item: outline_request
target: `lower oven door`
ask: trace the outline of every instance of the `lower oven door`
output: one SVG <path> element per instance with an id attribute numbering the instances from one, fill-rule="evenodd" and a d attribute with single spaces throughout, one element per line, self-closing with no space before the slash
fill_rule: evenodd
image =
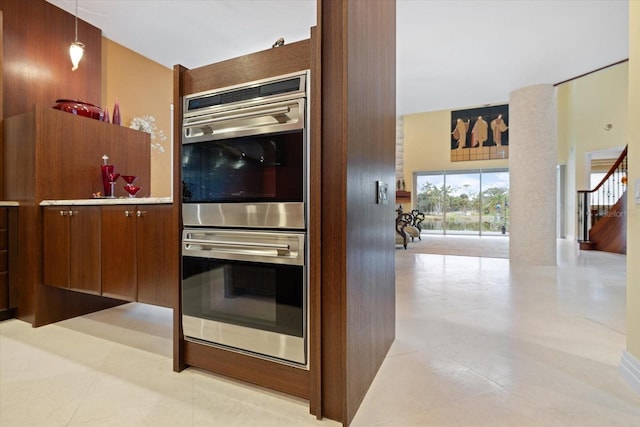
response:
<path id="1" fill-rule="evenodd" d="M 307 366 L 307 308 L 306 274 L 304 263 L 304 233 L 252 232 L 225 230 L 212 230 L 190 229 L 183 233 L 183 271 L 182 290 L 183 332 L 186 339 L 209 345 L 218 346 L 302 367 Z"/>

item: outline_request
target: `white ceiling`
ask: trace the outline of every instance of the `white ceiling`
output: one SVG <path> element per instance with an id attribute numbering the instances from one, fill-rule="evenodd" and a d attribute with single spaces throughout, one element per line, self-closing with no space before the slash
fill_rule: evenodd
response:
<path id="1" fill-rule="evenodd" d="M 397 115 L 508 102 L 510 91 L 533 84 L 560 82 L 628 58 L 628 0 L 397 0 Z M 269 48 L 281 36 L 288 43 L 308 38 L 310 27 L 316 25 L 316 0 L 78 0 L 78 17 L 103 30 L 104 36 L 170 68 L 177 64 L 194 68 Z M 70 13 L 75 14 L 75 0 L 46 0 Z"/>

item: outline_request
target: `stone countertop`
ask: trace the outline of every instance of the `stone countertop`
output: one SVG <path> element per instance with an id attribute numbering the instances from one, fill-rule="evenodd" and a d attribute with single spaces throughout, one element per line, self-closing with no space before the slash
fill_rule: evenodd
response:
<path id="1" fill-rule="evenodd" d="M 129 205 L 152 204 L 169 204 L 173 203 L 172 197 L 149 197 L 137 198 L 135 197 L 131 198 L 128 197 L 124 198 L 101 198 L 83 199 L 61 200 L 43 200 L 40 202 L 40 206 L 85 205 L 96 205 L 100 206 L 105 205 Z"/>
<path id="2" fill-rule="evenodd" d="M 19 202 L 13 201 L 0 201 L 0 207 L 15 207 L 19 206 Z"/>

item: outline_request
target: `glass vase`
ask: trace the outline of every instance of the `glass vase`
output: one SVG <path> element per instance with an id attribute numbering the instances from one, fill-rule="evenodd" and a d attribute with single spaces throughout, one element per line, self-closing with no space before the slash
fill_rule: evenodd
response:
<path id="1" fill-rule="evenodd" d="M 117 97 L 116 99 L 113 112 L 112 123 L 116 125 L 120 125 L 121 123 L 121 118 L 120 114 L 119 101 Z"/>

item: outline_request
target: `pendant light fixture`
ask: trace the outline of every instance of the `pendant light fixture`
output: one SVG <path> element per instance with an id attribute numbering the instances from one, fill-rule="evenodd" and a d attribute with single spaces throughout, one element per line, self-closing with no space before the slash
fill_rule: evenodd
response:
<path id="1" fill-rule="evenodd" d="M 83 57 L 85 45 L 78 41 L 78 17 L 77 13 L 78 5 L 78 0 L 76 0 L 75 19 L 75 41 L 71 43 L 69 48 L 69 52 L 71 60 L 73 66 L 72 71 L 76 70 L 81 59 Z"/>

